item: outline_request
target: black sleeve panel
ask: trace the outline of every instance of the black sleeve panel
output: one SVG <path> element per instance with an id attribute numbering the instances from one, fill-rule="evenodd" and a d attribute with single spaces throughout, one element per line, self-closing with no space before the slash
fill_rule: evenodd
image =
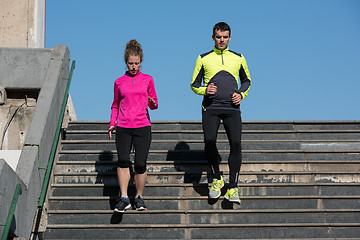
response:
<path id="1" fill-rule="evenodd" d="M 199 88 L 201 86 L 202 80 L 204 76 L 204 68 L 202 67 L 199 72 L 197 76 L 193 82 L 192 81 L 192 86 L 196 88 Z"/>
<path id="2" fill-rule="evenodd" d="M 246 79 L 248 80 L 242 81 L 241 86 L 239 90 L 239 92 L 245 92 L 249 89 L 251 84 L 250 80 Z"/>
<path id="3" fill-rule="evenodd" d="M 239 92 L 245 92 L 250 88 L 251 82 L 246 73 L 242 65 L 239 72 L 240 82 L 241 80 L 241 86 L 239 90 Z"/>

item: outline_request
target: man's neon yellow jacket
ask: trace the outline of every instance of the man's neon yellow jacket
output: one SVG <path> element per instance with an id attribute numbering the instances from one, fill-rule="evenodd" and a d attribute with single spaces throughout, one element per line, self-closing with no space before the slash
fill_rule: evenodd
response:
<path id="1" fill-rule="evenodd" d="M 241 94 L 243 100 L 247 96 L 251 85 L 251 80 L 246 61 L 244 56 L 228 49 L 220 50 L 215 47 L 209 52 L 199 55 L 196 61 L 195 67 L 191 83 L 191 89 L 197 94 L 205 96 L 202 103 L 203 109 L 226 109 L 239 110 L 239 105 L 232 104 L 232 96 L 234 92 Z M 206 95 L 206 89 L 209 83 L 214 83 L 217 87 L 217 92 L 213 95 Z M 239 78 L 241 83 L 239 89 Z"/>

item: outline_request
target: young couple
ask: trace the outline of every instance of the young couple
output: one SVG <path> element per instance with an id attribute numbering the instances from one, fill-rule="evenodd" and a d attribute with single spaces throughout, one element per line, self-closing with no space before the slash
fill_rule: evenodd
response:
<path id="1" fill-rule="evenodd" d="M 205 152 L 213 177 L 212 185 L 209 191 L 209 197 L 215 199 L 220 198 L 221 190 L 225 184 L 219 168 L 219 161 L 220 157 L 216 145 L 216 141 L 218 129 L 222 120 L 230 145 L 230 152 L 228 162 L 230 172 L 228 189 L 224 197 L 231 202 L 240 203 L 237 183 L 242 160 L 241 145 L 242 119 L 241 121 L 240 103 L 248 94 L 251 83 L 250 75 L 244 56 L 228 49 L 228 44 L 231 39 L 231 30 L 228 24 L 219 21 L 213 28 L 212 38 L 215 44 L 214 49 L 197 57 L 190 88 L 197 94 L 204 96 L 202 104 L 202 122 L 205 146 Z M 136 210 L 147 210 L 143 198 L 143 194 L 147 176 L 146 163 L 151 141 L 151 124 L 148 111 L 148 107 L 153 110 L 158 108 L 158 101 L 152 76 L 140 72 L 140 68 L 143 58 L 142 46 L 135 40 L 131 40 L 126 46 L 124 57 L 128 70 L 124 75 L 116 80 L 114 86 L 114 99 L 111 109 L 111 118 L 108 131 L 110 140 L 112 133 L 116 128 L 116 145 L 118 156 L 118 164 L 117 173 L 121 193 L 121 197 L 113 211 L 122 212 L 131 208 L 128 192 L 128 185 L 130 178 L 130 151 L 133 143 L 135 150 L 135 156 L 134 163 L 136 194 L 134 203 Z"/>

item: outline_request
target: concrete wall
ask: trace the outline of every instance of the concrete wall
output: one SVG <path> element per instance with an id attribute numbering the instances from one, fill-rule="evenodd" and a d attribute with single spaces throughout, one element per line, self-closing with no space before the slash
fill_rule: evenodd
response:
<path id="1" fill-rule="evenodd" d="M 36 105 L 36 99 L 32 98 L 27 98 L 24 95 L 23 99 L 18 99 L 8 98 L 6 105 L 0 105 L 0 152 L 6 150 L 21 150 L 24 144 L 25 144 L 25 140 Z"/>
<path id="2" fill-rule="evenodd" d="M 28 239 L 30 236 L 43 182 L 45 171 L 38 167 L 46 167 L 48 162 L 53 142 L 63 100 L 68 80 L 70 55 L 68 48 L 64 45 L 56 45 L 54 49 L 0 49 L 0 62 L 6 63 L 4 71 L 6 75 L 0 79 L 0 83 L 6 90 L 10 90 L 15 97 L 17 90 L 22 93 L 26 90 L 39 89 L 39 93 L 36 99 L 36 104 L 25 140 L 25 144 L 22 148 L 20 157 L 15 172 L 6 170 L 7 177 L 1 173 L 0 189 L 10 189 L 15 188 L 17 181 L 6 181 L 1 179 L 7 179 L 18 178 L 23 185 L 22 194 L 18 201 L 15 215 L 16 223 L 12 226 L 12 230 L 20 237 Z M 3 203 L 3 199 L 8 199 L 11 191 L 0 191 L 0 202 Z M 0 221 L 6 215 L 10 206 L 5 205 L 0 213 Z M 27 82 L 21 82 L 19 79 L 26 77 L 28 75 Z M 23 64 L 33 53 L 33 55 L 27 65 Z M 18 85 L 14 85 L 12 81 L 18 81 Z M 22 67 L 17 66 L 16 62 L 24 66 Z M 38 69 L 38 72 L 34 72 L 33 68 Z M 11 168 L 8 165 L 5 169 Z M 29 72 L 33 74 L 25 74 Z"/>
<path id="3" fill-rule="evenodd" d="M 14 48 L 0 48 L 0 84 L 7 89 L 15 88 L 20 89 L 20 88 L 27 89 L 39 89 L 43 86 L 44 79 L 50 60 L 53 55 L 53 50 L 49 49 L 36 49 Z"/>
<path id="4" fill-rule="evenodd" d="M 65 45 L 58 45 L 53 49 L 43 49 L 45 45 L 45 0 L 0 0 L 0 149 L 1 153 L 0 166 L 0 223 L 5 223 L 16 184 L 22 183 L 22 194 L 19 198 L 11 230 L 17 235 L 26 239 L 30 238 L 34 218 L 37 207 L 45 171 L 39 167 L 46 167 L 48 162 L 68 78 L 69 68 L 69 51 Z M 71 100 L 66 110 L 73 116 L 66 119 L 77 119 Z M 4 228 L 0 226 L 0 234 Z M 16 159 L 20 152 L 20 157 Z"/>
<path id="5" fill-rule="evenodd" d="M 0 223 L 5 224 L 9 210 L 15 190 L 16 186 L 18 183 L 22 184 L 22 188 L 24 188 L 24 185 L 23 185 L 21 180 L 20 179 L 14 171 L 4 160 L 0 158 L 0 197 L 1 201 L 0 208 Z M 18 220 L 16 216 L 12 222 L 12 226 L 13 230 L 16 225 Z M 0 225 L 0 234 L 4 233 L 3 232 L 4 227 Z M 19 212 L 19 208 L 17 207 L 15 212 Z M 2 184 L 4 183 L 9 183 L 7 184 Z"/>
<path id="6" fill-rule="evenodd" d="M 0 48 L 0 87 L 5 90 L 6 100 L 0 106 L 0 151 L 5 150 L 21 150 L 24 144 L 30 124 L 35 108 L 38 96 L 44 82 L 54 50 L 50 49 L 10 48 Z"/>
<path id="7" fill-rule="evenodd" d="M 0 151 L 0 159 L 4 160 L 13 170 L 14 171 L 16 171 L 17 165 L 21 154 L 21 150 L 4 150 Z"/>
<path id="8" fill-rule="evenodd" d="M 0 47 L 12 47 L 35 48 L 45 48 L 45 0 L 0 0 Z"/>

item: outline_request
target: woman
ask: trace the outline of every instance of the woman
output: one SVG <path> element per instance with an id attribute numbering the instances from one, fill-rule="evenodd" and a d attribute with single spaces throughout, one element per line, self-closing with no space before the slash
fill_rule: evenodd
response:
<path id="1" fill-rule="evenodd" d="M 113 211 L 122 212 L 131 208 L 130 201 L 128 195 L 128 185 L 130 178 L 130 171 L 129 166 L 131 165 L 130 156 L 130 151 L 133 143 L 135 150 L 135 156 L 134 163 L 136 192 L 135 201 L 134 200 L 136 210 L 147 210 L 143 200 L 143 193 L 145 186 L 147 176 L 146 167 L 146 163 L 151 141 L 151 125 L 148 111 L 148 107 L 153 110 L 158 108 L 158 102 L 155 90 L 153 78 L 149 75 L 145 74 L 140 71 L 140 67 L 143 59 L 143 54 L 141 46 L 136 40 L 131 40 L 126 46 L 124 57 L 128 70 L 124 75 L 116 80 L 114 86 L 114 100 L 111 107 L 111 118 L 108 131 L 110 140 L 112 132 L 116 129 L 116 145 L 118 157 L 118 164 L 117 173 L 121 194 L 120 200 Z"/>

